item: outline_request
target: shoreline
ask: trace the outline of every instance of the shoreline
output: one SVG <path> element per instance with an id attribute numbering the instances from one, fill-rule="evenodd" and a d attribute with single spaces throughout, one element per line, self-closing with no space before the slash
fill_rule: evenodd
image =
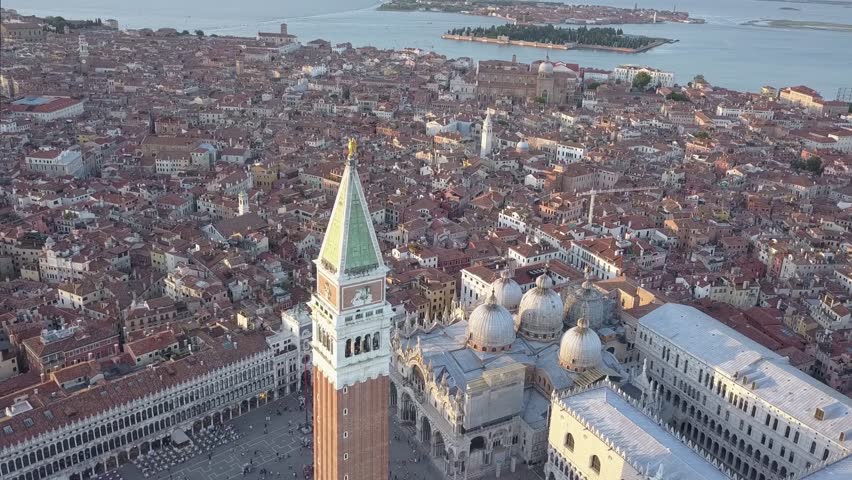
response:
<path id="1" fill-rule="evenodd" d="M 495 38 L 444 34 L 440 37 L 445 40 L 486 43 L 487 44 L 536 48 L 554 50 L 591 50 L 604 51 L 629 54 L 636 54 L 644 52 L 662 45 L 676 43 L 678 40 L 664 39 L 660 39 L 642 47 L 636 49 L 598 45 L 578 44 L 580 43 L 568 44 L 557 44 L 517 40 L 501 39 Z"/>
<path id="2" fill-rule="evenodd" d="M 300 21 L 327 16 L 372 11 L 380 11 L 380 7 L 385 4 L 386 0 L 371 0 L 370 4 L 362 7 L 346 9 L 339 11 L 331 11 L 306 15 L 277 17 L 241 25 L 226 25 L 208 26 L 196 24 L 178 27 L 173 24 L 152 25 L 146 24 L 144 26 L 128 27 L 120 15 L 109 17 L 119 22 L 119 31 L 149 29 L 156 30 L 166 28 L 173 28 L 179 31 L 186 29 L 191 31 L 197 29 L 205 30 L 206 37 L 208 32 L 219 37 L 254 38 L 253 34 L 249 33 L 243 34 L 219 33 L 237 30 L 247 26 L 251 26 L 261 31 L 264 25 L 269 25 L 275 27 L 281 23 L 293 21 Z M 5 4 L 0 4 L 2 8 L 24 12 L 24 15 L 42 18 L 60 16 L 68 20 L 77 13 L 67 13 L 74 9 L 69 6 L 64 6 L 60 9 L 54 8 L 33 8 L 27 5 L 20 7 L 6 7 Z M 100 16 L 106 18 L 108 16 L 97 13 L 90 13 L 95 17 Z"/>
<path id="3" fill-rule="evenodd" d="M 729 28 L 747 20 L 734 13 L 722 13 L 721 20 L 712 17 L 702 29 L 670 24 L 640 27 L 645 34 L 681 40 L 676 48 L 666 47 L 649 51 L 641 56 L 626 56 L 605 51 L 580 49 L 569 51 L 526 48 L 479 43 L 445 41 L 438 38 L 450 28 L 474 23 L 487 27 L 500 19 L 480 18 L 472 22 L 473 16 L 457 16 L 423 12 L 406 15 L 396 12 L 374 15 L 377 2 L 371 1 L 372 6 L 356 8 L 357 14 L 331 14 L 335 24 L 334 28 L 326 27 L 326 18 L 307 18 L 292 23 L 291 30 L 303 41 L 321 37 L 337 42 L 350 42 L 356 47 L 375 46 L 380 49 L 398 49 L 414 47 L 453 57 L 468 57 L 479 59 L 510 57 L 514 52 L 527 63 L 536 60 L 536 55 L 551 51 L 553 57 L 568 56 L 581 63 L 597 68 L 611 68 L 613 62 L 632 60 L 648 62 L 654 67 L 674 72 L 685 79 L 701 73 L 741 90 L 758 91 L 764 83 L 753 80 L 763 72 L 754 66 L 762 59 L 742 47 L 750 42 L 759 42 L 773 31 L 765 28 Z M 813 35 L 804 30 L 798 34 L 785 36 L 781 45 L 789 46 L 791 52 L 779 53 L 767 59 L 766 68 L 777 71 L 777 83 L 796 85 L 809 81 L 817 91 L 832 93 L 848 86 L 850 70 L 842 64 L 839 68 L 818 67 L 813 75 L 790 65 L 806 61 L 814 51 L 827 51 L 837 58 L 846 57 L 844 43 L 848 38 L 848 32 L 817 31 Z M 258 31 L 270 31 L 280 20 L 287 21 L 286 16 L 266 15 L 258 18 L 238 16 L 231 18 L 221 15 L 218 8 L 205 19 L 193 16 L 185 24 L 188 30 L 199 28 L 210 34 L 216 33 L 221 38 L 252 39 Z M 159 28 L 165 26 L 184 26 L 186 15 L 164 16 L 154 13 L 141 15 L 123 11 L 111 16 L 119 21 L 120 29 Z M 77 15 L 69 5 L 51 8 L 24 6 L 22 0 L 13 0 L 26 14 L 40 16 L 55 14 L 69 18 L 101 15 L 93 9 Z M 727 33 L 735 34 L 731 41 L 709 51 L 700 46 L 711 44 Z M 377 34 L 374 26 L 399 21 L 404 27 L 388 26 L 388 34 Z M 107 0 L 91 0 L 93 8 L 104 5 Z M 747 61 L 729 57 L 740 50 Z M 686 59 L 691 57 L 702 58 L 700 63 Z M 764 16 L 772 19 L 771 8 Z"/>

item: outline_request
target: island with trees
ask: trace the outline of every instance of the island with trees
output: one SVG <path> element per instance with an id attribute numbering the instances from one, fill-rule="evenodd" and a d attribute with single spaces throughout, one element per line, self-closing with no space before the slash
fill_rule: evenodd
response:
<path id="1" fill-rule="evenodd" d="M 44 18 L 44 27 L 46 30 L 53 31 L 60 33 L 64 33 L 65 31 L 87 29 L 115 29 L 112 27 L 105 25 L 101 18 L 82 20 L 74 20 L 66 19 L 61 16 L 48 16 Z"/>
<path id="2" fill-rule="evenodd" d="M 672 11 L 643 8 L 625 8 L 602 5 L 581 5 L 567 4 L 555 1 L 505 0 L 386 0 L 377 9 L 384 11 L 400 11 L 404 12 L 421 11 L 456 13 L 501 18 L 513 23 L 524 24 L 563 24 L 596 25 L 672 23 L 705 23 L 700 19 L 691 18 L 688 12 L 676 11 L 676 6 Z"/>
<path id="3" fill-rule="evenodd" d="M 449 30 L 442 38 L 452 40 L 512 45 L 564 50 L 573 49 L 594 49 L 614 51 L 626 53 L 638 53 L 666 43 L 670 43 L 674 40 L 625 34 L 620 28 L 600 27 L 559 28 L 552 25 L 517 25 L 507 24 L 493 27 L 464 27 Z"/>

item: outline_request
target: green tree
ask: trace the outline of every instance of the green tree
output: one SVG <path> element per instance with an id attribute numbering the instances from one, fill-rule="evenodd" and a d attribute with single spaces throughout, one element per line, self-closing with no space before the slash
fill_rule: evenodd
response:
<path id="1" fill-rule="evenodd" d="M 813 173 L 817 174 L 821 174 L 823 170 L 822 161 L 820 157 L 815 156 L 808 159 L 805 163 L 805 169 Z"/>
<path id="2" fill-rule="evenodd" d="M 814 156 L 804 161 L 795 158 L 791 163 L 791 166 L 796 170 L 804 170 L 812 173 L 817 175 L 821 175 L 824 169 L 821 158 L 817 156 Z"/>
<path id="3" fill-rule="evenodd" d="M 56 32 L 63 33 L 64 29 L 68 22 L 61 16 L 51 17 L 53 16 L 49 16 L 45 18 L 46 24 Z"/>
<path id="4" fill-rule="evenodd" d="M 633 87 L 643 90 L 649 85 L 652 79 L 650 75 L 646 72 L 640 72 L 636 74 L 633 80 Z"/>
<path id="5" fill-rule="evenodd" d="M 667 99 L 680 102 L 688 102 L 690 101 L 688 97 L 684 94 L 681 92 L 671 92 L 667 97 Z"/>
<path id="6" fill-rule="evenodd" d="M 204 37 L 205 34 L 204 34 L 203 30 L 198 29 L 194 31 L 195 35 L 200 38 L 203 37 Z"/>
<path id="7" fill-rule="evenodd" d="M 190 32 L 188 30 L 184 30 L 180 32 L 180 36 L 181 35 L 185 36 L 190 34 Z"/>

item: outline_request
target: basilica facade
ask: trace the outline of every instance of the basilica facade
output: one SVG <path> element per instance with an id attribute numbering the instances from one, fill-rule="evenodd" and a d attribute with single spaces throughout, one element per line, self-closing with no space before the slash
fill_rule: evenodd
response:
<path id="1" fill-rule="evenodd" d="M 560 63 L 554 64 L 549 61 L 535 62 L 529 65 L 515 62 L 492 60 L 479 62 L 477 67 L 476 84 L 476 93 L 480 99 L 494 101 L 504 98 L 515 100 L 538 101 L 548 104 L 563 104 L 572 102 L 579 83 L 577 73 L 572 66 Z"/>
<path id="2" fill-rule="evenodd" d="M 482 478 L 517 469 L 520 465 L 545 461 L 547 454 L 548 418 L 552 392 L 591 385 L 605 379 L 621 381 L 628 376 L 611 352 L 606 351 L 598 335 L 582 317 L 566 332 L 563 321 L 565 306 L 547 270 L 536 279 L 536 286 L 522 295 L 516 283 L 506 274 L 494 281 L 490 295 L 468 314 L 460 307 L 427 325 L 405 322 L 394 330 L 391 341 L 390 394 L 391 409 L 416 440 L 428 448 L 430 459 L 447 478 Z"/>

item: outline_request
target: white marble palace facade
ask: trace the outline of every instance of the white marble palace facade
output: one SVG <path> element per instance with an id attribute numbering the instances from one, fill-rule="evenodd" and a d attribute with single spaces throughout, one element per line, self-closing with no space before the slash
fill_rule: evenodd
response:
<path id="1" fill-rule="evenodd" d="M 616 385 L 606 382 L 567 392 L 554 393 L 550 420 L 548 459 L 545 469 L 546 480 L 628 479 L 633 480 L 725 480 L 730 478 L 720 465 L 707 455 L 703 455 L 690 448 L 683 436 L 664 424 L 661 418 L 653 416 L 653 407 L 627 395 Z"/>
<path id="2" fill-rule="evenodd" d="M 852 450 L 852 400 L 791 366 L 787 360 L 694 308 L 677 304 L 665 304 L 640 319 L 636 342 L 646 366 L 644 389 L 652 403 L 657 403 L 660 417 L 700 451 L 710 455 L 740 478 L 751 480 L 769 480 L 795 478 L 828 478 L 831 471 L 850 471 L 848 466 Z M 814 474 L 839 460 L 847 467 L 838 466 L 824 474 Z"/>

